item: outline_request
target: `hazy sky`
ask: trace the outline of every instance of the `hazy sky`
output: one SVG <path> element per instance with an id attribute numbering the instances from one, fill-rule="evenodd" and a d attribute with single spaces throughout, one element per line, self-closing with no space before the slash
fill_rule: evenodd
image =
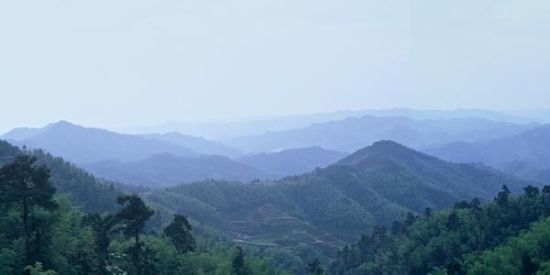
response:
<path id="1" fill-rule="evenodd" d="M 344 109 L 399 107 L 434 108 L 478 107 L 495 109 L 550 108 L 550 1 L 510 0 L 432 1 L 356 0 L 327 1 L 323 0 L 167 0 L 161 1 L 115 0 L 62 0 L 10 1 L 0 1 L 0 132 L 18 126 L 36 126 L 62 119 L 90 125 L 105 126 L 147 124 L 156 122 L 308 113 Z"/>

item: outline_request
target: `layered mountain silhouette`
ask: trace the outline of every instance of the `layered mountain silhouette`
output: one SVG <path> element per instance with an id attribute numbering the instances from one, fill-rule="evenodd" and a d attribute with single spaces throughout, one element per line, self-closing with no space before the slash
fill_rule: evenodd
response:
<path id="1" fill-rule="evenodd" d="M 180 157 L 169 154 L 159 154 L 142 160 L 130 162 L 110 161 L 103 161 L 85 165 L 85 169 L 97 176 L 130 185 L 138 185 L 148 187 L 163 187 L 209 179 L 220 179 L 238 181 L 248 181 L 267 177 L 267 174 L 257 169 L 226 157 L 210 155 L 191 157 Z"/>
<path id="2" fill-rule="evenodd" d="M 189 148 L 198 153 L 205 155 L 218 155 L 232 157 L 236 157 L 242 154 L 238 149 L 232 148 L 223 144 L 219 142 L 212 141 L 199 137 L 192 136 L 188 135 L 184 135 L 176 132 L 171 132 L 164 134 L 155 134 L 141 135 L 144 137 L 152 140 L 156 140 L 180 146 L 185 148 Z"/>
<path id="3" fill-rule="evenodd" d="M 271 132 L 260 135 L 229 138 L 223 141 L 228 145 L 249 152 L 267 152 L 277 150 L 318 146 L 328 149 L 344 152 L 353 152 L 362 148 L 367 145 L 379 140 L 393 140 L 416 149 L 421 149 L 458 141 L 475 141 L 488 140 L 519 133 L 527 129 L 533 128 L 537 124 L 518 124 L 506 122 L 499 122 L 485 119 L 475 118 L 440 119 L 435 120 L 429 119 L 412 119 L 404 117 L 386 117 L 364 116 L 315 124 L 302 128 L 284 131 Z"/>
<path id="4" fill-rule="evenodd" d="M 106 160 L 113 160 L 128 161 L 137 160 L 149 157 L 156 154 L 165 153 L 170 153 L 179 156 L 193 156 L 198 154 L 189 149 L 162 141 L 152 140 L 137 136 L 116 133 L 101 129 L 95 128 L 89 128 L 73 124 L 62 120 L 61 122 L 50 124 L 43 128 L 37 129 L 16 129 L 2 136 L 2 138 L 8 140 L 12 143 L 30 148 L 38 148 L 43 149 L 56 156 L 60 156 L 69 161 L 79 164 L 83 164 Z"/>
<path id="5" fill-rule="evenodd" d="M 343 240 L 356 238 L 358 233 L 363 232 L 378 224 L 389 224 L 395 219 L 404 217 L 408 212 L 421 213 L 426 208 L 439 209 L 448 208 L 458 201 L 475 199 L 490 200 L 506 184 L 511 190 L 516 191 L 528 184 L 488 167 L 453 163 L 418 152 L 391 141 L 381 141 L 359 151 L 328 167 L 298 176 L 292 176 L 273 182 L 250 184 L 211 180 L 154 191 L 146 195 L 149 201 L 176 212 L 185 210 L 191 217 L 213 227 L 230 232 L 235 239 L 245 242 L 263 242 L 287 245 L 309 242 L 321 249 L 327 249 Z"/>
<path id="6" fill-rule="evenodd" d="M 483 142 L 458 142 L 439 147 L 426 150 L 426 152 L 445 159 L 457 162 L 481 162 L 503 170 L 509 173 L 535 180 L 547 182 L 550 181 L 550 125 L 544 125 L 515 135 Z"/>
<path id="7" fill-rule="evenodd" d="M 86 170 L 99 177 L 131 185 L 150 187 L 163 187 L 209 179 L 236 181 L 243 181 L 275 179 L 287 176 L 309 172 L 318 167 L 324 167 L 337 161 L 347 155 L 339 152 L 326 150 L 320 148 L 305 148 L 272 153 L 265 153 L 234 159 L 217 155 L 205 155 L 189 157 L 179 157 L 167 153 L 152 156 L 142 160 L 125 162 L 110 160 L 95 162 L 83 166 Z"/>
<path id="8" fill-rule="evenodd" d="M 311 147 L 307 148 L 292 149 L 271 153 L 263 153 L 242 157 L 238 159 L 241 162 L 265 172 L 266 174 L 283 176 L 294 175 L 309 172 L 317 168 L 325 167 L 338 161 L 346 156 L 348 154 L 332 150 L 327 150 L 320 147 Z"/>
<path id="9" fill-rule="evenodd" d="M 134 186 L 161 187 L 209 179 L 221 179 L 243 181 L 258 179 L 271 179 L 308 172 L 318 167 L 323 167 L 333 163 L 345 156 L 345 154 L 320 148 L 307 148 L 245 156 L 237 159 L 227 158 L 241 155 L 240 151 L 213 141 L 177 133 L 138 135 L 121 134 L 101 129 L 85 127 L 63 121 L 40 128 L 16 128 L 1 137 L 15 144 L 34 149 L 41 149 L 80 165 L 97 176 Z"/>

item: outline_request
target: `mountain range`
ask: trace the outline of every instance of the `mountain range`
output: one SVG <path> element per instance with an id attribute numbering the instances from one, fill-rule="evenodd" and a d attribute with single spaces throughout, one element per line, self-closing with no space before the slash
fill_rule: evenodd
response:
<path id="1" fill-rule="evenodd" d="M 64 121 L 60 121 L 38 129 L 24 128 L 15 129 L 3 135 L 2 138 L 20 146 L 24 146 L 34 149 L 43 149 L 56 156 L 60 156 L 69 161 L 79 164 L 83 164 L 106 160 L 112 160 L 129 161 L 142 159 L 156 154 L 165 153 L 169 153 L 180 156 L 193 156 L 198 154 L 189 149 L 169 143 L 161 141 L 148 139 L 138 136 L 116 133 L 101 129 L 95 128 L 89 128 L 77 125 Z"/>
<path id="2" fill-rule="evenodd" d="M 89 164 L 83 166 L 86 170 L 99 177 L 131 185 L 135 185 L 147 187 L 163 187 L 209 179 L 221 179 L 237 181 L 249 181 L 253 179 L 267 177 L 267 174 L 255 168 L 222 156 L 207 155 L 194 157 L 181 157 L 172 155 L 167 153 L 152 156 L 142 160 L 129 162 L 111 161 L 102 161 Z"/>
<path id="3" fill-rule="evenodd" d="M 130 185 L 139 185 L 149 187 L 161 187 L 209 179 L 222 179 L 244 181 L 256 179 L 270 179 L 308 172 L 315 168 L 329 165 L 344 157 L 346 154 L 317 147 L 296 149 L 285 151 L 242 156 L 238 150 L 214 141 L 210 141 L 203 138 L 184 135 L 178 133 L 137 135 L 122 134 L 95 128 L 89 128 L 62 121 L 38 129 L 22 128 L 14 129 L 1 137 L 15 144 L 33 149 L 42 149 L 52 154 L 60 156 L 85 168 L 96 176 Z"/>
<path id="4" fill-rule="evenodd" d="M 448 208 L 458 201 L 475 199 L 490 200 L 505 183 L 512 191 L 518 191 L 529 183 L 513 178 L 487 166 L 451 163 L 416 151 L 391 141 L 381 141 L 359 151 L 326 168 L 319 168 L 312 172 L 275 181 L 245 184 L 233 182 L 211 180 L 151 191 L 145 195 L 148 201 L 174 212 L 184 212 L 202 224 L 227 232 L 237 241 L 263 246 L 283 246 L 294 247 L 305 242 L 321 251 L 328 251 L 378 224 L 389 224 L 395 219 L 403 218 L 408 212 L 421 213 L 426 208 L 439 209 Z"/>
<path id="5" fill-rule="evenodd" d="M 127 127 L 118 129 L 123 132 L 138 133 L 160 133 L 177 132 L 206 137 L 210 139 L 224 139 L 229 137 L 259 135 L 268 132 L 278 132 L 307 127 L 311 124 L 342 120 L 353 117 L 361 117 L 367 115 L 381 117 L 408 117 L 414 119 L 454 119 L 477 118 L 523 124 L 535 122 L 542 123 L 550 123 L 550 110 L 527 110 L 505 111 L 495 111 L 479 109 L 466 109 L 442 110 L 434 109 L 430 110 L 403 108 L 385 109 L 345 110 L 333 112 L 304 115 L 296 115 L 273 117 L 226 120 L 203 122 L 181 122 L 173 121 L 155 125 Z"/>
<path id="6" fill-rule="evenodd" d="M 346 156 L 346 154 L 317 147 L 297 149 L 273 153 L 265 153 L 247 156 L 235 159 L 217 155 L 205 155 L 190 157 L 180 157 L 165 153 L 149 157 L 138 161 L 124 162 L 111 160 L 101 161 L 83 165 L 86 170 L 99 177 L 127 184 L 148 187 L 163 187 L 209 179 L 214 179 L 234 181 L 268 180 L 296 174 L 306 173 L 318 167 L 324 167 L 337 161 Z"/>
<path id="7" fill-rule="evenodd" d="M 445 159 L 461 162 L 482 162 L 513 174 L 535 180 L 547 180 L 550 170 L 545 165 L 547 159 L 545 135 L 537 139 L 539 132 L 544 132 L 545 127 L 540 127 L 536 124 L 520 124 L 476 118 L 435 119 L 414 119 L 403 117 L 383 117 L 364 116 L 314 124 L 303 128 L 278 132 L 272 132 L 257 136 L 235 137 L 219 142 L 177 133 L 138 135 L 123 134 L 96 128 L 89 128 L 63 121 L 35 129 L 27 128 L 17 128 L 0 137 L 18 145 L 34 149 L 39 148 L 82 166 L 97 176 L 135 186 L 140 185 L 151 187 L 169 186 L 207 179 L 223 179 L 233 181 L 249 181 L 255 179 L 271 180 L 286 176 L 304 173 L 333 164 L 350 153 L 381 139 L 393 140 L 415 149 L 420 149 Z M 511 144 L 513 140 L 528 139 L 531 145 Z M 503 149 L 508 147 L 517 149 L 514 154 Z"/>
<path id="8" fill-rule="evenodd" d="M 459 162 L 481 162 L 493 166 L 511 174 L 530 179 L 546 182 L 550 182 L 550 125 L 544 125 L 518 134 L 483 142 L 457 142 L 426 150 L 427 153 L 452 161 Z"/>
<path id="9" fill-rule="evenodd" d="M 518 179 L 493 168 L 479 164 L 459 164 L 443 160 L 417 151 L 392 141 L 379 141 L 323 168 L 317 168 L 310 172 L 275 180 L 245 182 L 211 179 L 170 187 L 141 191 L 147 203 L 157 210 L 156 223 L 160 223 L 173 213 L 184 213 L 191 218 L 198 228 L 221 232 L 235 242 L 264 248 L 279 247 L 292 250 L 298 255 L 300 247 L 306 247 L 328 256 L 364 232 L 370 231 L 375 225 L 388 225 L 397 219 L 402 219 L 409 213 L 422 213 L 427 209 L 445 209 L 460 201 L 468 201 L 478 197 L 483 201 L 491 200 L 504 184 L 513 192 L 517 192 L 527 185 L 537 183 Z M 39 162 L 52 169 L 52 180 L 60 193 L 67 195 L 75 205 L 92 212 L 104 212 L 116 208 L 116 197 L 120 192 L 117 184 L 98 179 L 75 166 L 41 151 L 31 151 L 39 158 Z M 142 172 L 129 180 L 133 182 L 152 175 L 154 180 L 160 176 L 151 172 L 155 166 L 186 176 L 190 174 L 177 163 L 182 159 L 205 159 L 204 163 L 197 162 L 196 167 L 201 169 L 217 161 L 224 163 L 228 158 L 213 160 L 208 158 L 224 158 L 219 156 L 180 157 L 168 154 L 159 154 L 144 160 L 131 162 L 118 162 L 124 165 L 136 165 L 130 170 Z M 5 163 L 18 154 L 27 153 L 2 141 L 0 148 L 0 160 Z M 261 155 L 277 159 L 277 154 L 297 155 L 301 150 Z M 260 171 L 248 166 L 236 176 L 244 175 L 249 171 Z M 326 152 L 319 148 L 306 148 L 305 151 L 316 151 L 323 156 Z M 337 152 L 331 152 L 330 156 L 342 156 Z M 157 185 L 166 186 L 165 180 Z M 107 168 L 118 165 L 105 164 Z"/>
<path id="10" fill-rule="evenodd" d="M 432 119 L 413 119 L 405 117 L 387 117 L 364 116 L 360 117 L 353 117 L 341 120 L 313 124 L 306 127 L 284 131 L 270 132 L 261 135 L 227 138 L 222 141 L 226 144 L 246 152 L 265 152 L 296 148 L 301 148 L 313 146 L 320 146 L 327 149 L 350 153 L 360 149 L 367 145 L 379 140 L 387 139 L 396 141 L 416 149 L 421 149 L 458 141 L 478 141 L 487 140 L 516 134 L 539 125 L 537 124 L 521 124 L 496 121 L 478 118 Z"/>
<path id="11" fill-rule="evenodd" d="M 316 168 L 323 168 L 338 161 L 349 154 L 332 150 L 327 150 L 317 146 L 313 147 L 286 150 L 278 152 L 268 153 L 262 153 L 240 157 L 238 161 L 258 169 L 269 175 L 282 176 L 287 176 L 305 173 L 313 170 Z"/>
<path id="12" fill-rule="evenodd" d="M 164 134 L 154 134 L 140 135 L 150 140 L 155 140 L 164 142 L 183 147 L 184 148 L 189 148 L 198 153 L 205 155 L 216 155 L 232 157 L 237 157 L 243 154 L 238 149 L 232 148 L 223 144 L 219 142 L 207 140 L 207 139 L 199 137 L 181 134 L 177 132 L 172 132 Z"/>

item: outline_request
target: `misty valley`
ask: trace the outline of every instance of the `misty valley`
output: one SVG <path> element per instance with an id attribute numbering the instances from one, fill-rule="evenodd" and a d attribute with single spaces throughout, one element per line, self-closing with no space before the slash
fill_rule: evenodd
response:
<path id="1" fill-rule="evenodd" d="M 161 0 L 0 0 L 0 275 L 550 275 L 550 0 L 441 1 L 389 0 Z"/>
<path id="2" fill-rule="evenodd" d="M 79 125 L 65 121 L 55 122 L 40 128 L 16 128 L 2 135 L 0 143 L 0 244 L 0 274 L 550 274 L 550 184 L 550 151 L 550 127 L 540 118 L 512 116 L 494 112 L 450 111 L 395 110 L 313 115 L 300 118 L 305 125 L 285 125 L 286 118 L 241 123 L 254 125 L 264 133 L 241 132 L 233 125 L 234 135 L 202 137 L 184 134 L 177 126 L 168 131 L 131 134 Z"/>

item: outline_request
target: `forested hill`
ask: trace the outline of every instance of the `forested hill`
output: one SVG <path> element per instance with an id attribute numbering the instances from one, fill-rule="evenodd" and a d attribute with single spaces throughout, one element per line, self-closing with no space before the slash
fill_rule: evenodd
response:
<path id="1" fill-rule="evenodd" d="M 230 232 L 234 239 L 248 243 L 293 247 L 306 244 L 320 251 L 328 251 L 341 244 L 341 240 L 351 240 L 379 224 L 389 225 L 393 220 L 405 217 L 408 212 L 421 213 L 425 208 L 440 209 L 451 207 L 456 201 L 469 200 L 477 197 L 483 200 L 490 199 L 504 183 L 516 191 L 528 184 L 487 168 L 447 162 L 415 151 L 390 141 L 382 141 L 362 150 L 332 166 L 299 176 L 293 176 L 274 182 L 247 184 L 214 181 L 202 182 L 154 191 L 147 195 L 147 199 L 175 212 L 184 210 L 194 219 L 204 224 Z"/>
<path id="2" fill-rule="evenodd" d="M 439 208 L 451 206 L 444 201 L 476 198 L 485 199 L 491 198 L 499 189 L 502 184 L 506 183 L 513 192 L 518 192 L 527 184 L 486 166 L 465 164 L 458 164 L 442 160 L 419 152 L 392 141 L 380 141 L 351 155 L 334 165 L 332 170 L 345 169 L 353 169 L 362 173 L 363 177 L 369 178 L 369 182 L 374 190 L 395 202 L 401 202 L 408 197 L 412 204 L 408 208 L 418 211 L 422 211 L 422 207 L 427 206 Z M 342 180 L 337 176 L 331 176 L 335 181 Z M 438 202 L 436 198 L 449 198 Z M 425 205 L 420 206 L 423 200 Z"/>
<path id="3" fill-rule="evenodd" d="M 379 226 L 370 234 L 364 235 L 355 244 L 342 248 L 338 257 L 330 266 L 329 274 L 506 274 L 550 274 L 550 186 L 545 186 L 541 191 L 535 187 L 530 186 L 525 188 L 525 194 L 513 199 L 505 186 L 492 203 L 482 206 L 478 200 L 456 203 L 453 209 L 435 213 L 428 210 L 421 216 L 410 215 L 402 222 L 394 222 L 390 230 Z"/>
<path id="4" fill-rule="evenodd" d="M 14 159 L 17 155 L 24 154 L 32 154 L 38 159 L 38 164 L 42 164 L 51 170 L 51 180 L 58 193 L 64 194 L 68 195 L 71 202 L 75 206 L 86 212 L 100 212 L 112 211 L 117 208 L 116 197 L 122 193 L 116 189 L 112 183 L 98 179 L 79 168 L 63 160 L 62 158 L 54 157 L 49 154 L 39 150 L 29 151 L 23 151 L 5 141 L 0 140 L 0 166 Z"/>
<path id="5" fill-rule="evenodd" d="M 167 226 L 150 228 L 147 225 L 155 213 L 138 195 L 123 195 L 116 198 L 118 209 L 109 213 L 99 214 L 86 214 L 72 207 L 65 196 L 57 196 L 52 181 L 57 182 L 57 189 L 65 188 L 72 194 L 89 191 L 88 197 L 72 197 L 74 201 L 91 197 L 101 203 L 103 194 L 84 177 L 79 182 L 82 187 L 75 186 L 73 180 L 84 174 L 60 162 L 50 162 L 47 155 L 36 153 L 37 157 L 19 153 L 17 149 L 3 142 L 0 147 L 3 163 L 0 167 L 0 274 L 58 275 L 101 275 L 124 274 L 140 275 L 205 274 L 263 274 L 267 275 L 288 274 L 282 270 L 276 270 L 270 262 L 251 256 L 247 250 L 229 245 L 220 240 L 214 241 L 195 239 L 193 232 L 194 228 L 184 215 L 174 214 Z M 70 184 L 50 179 L 50 170 L 36 161 L 39 156 L 43 164 L 52 168 L 59 177 L 68 180 Z M 304 265 L 299 265 L 296 270 L 295 274 L 303 270 Z"/>

